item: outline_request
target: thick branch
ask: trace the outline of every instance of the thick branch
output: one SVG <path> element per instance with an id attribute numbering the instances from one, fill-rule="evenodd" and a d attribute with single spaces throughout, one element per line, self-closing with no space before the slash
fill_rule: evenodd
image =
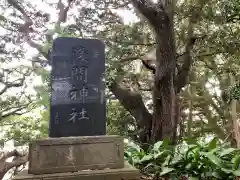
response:
<path id="1" fill-rule="evenodd" d="M 0 82 L 4 84 L 4 86 L 0 91 L 0 95 L 1 95 L 6 92 L 9 88 L 15 87 L 19 87 L 23 86 L 25 80 L 25 76 L 22 78 L 20 78 L 16 80 L 13 82 Z M 16 81 L 20 81 L 18 82 L 16 84 Z"/>
<path id="2" fill-rule="evenodd" d="M 25 111 L 22 113 L 20 113 L 21 111 L 27 108 L 30 103 L 27 105 L 23 105 L 20 107 L 8 112 L 4 114 L 1 114 L 2 113 L 1 111 L 0 113 L 1 117 L 0 115 L 0 121 L 7 117 L 14 115 L 21 115 L 26 113 L 26 111 Z"/>
<path id="3" fill-rule="evenodd" d="M 160 27 L 162 22 L 167 16 L 163 9 L 166 8 L 161 6 L 160 6 L 151 2 L 152 1 L 142 0 L 131 0 L 131 1 L 133 5 L 146 19 L 155 30 L 158 29 L 159 25 Z M 164 17 L 163 19 L 161 18 Z"/>
<path id="4" fill-rule="evenodd" d="M 68 6 L 67 4 L 66 8 L 62 2 L 62 0 L 59 0 L 57 4 L 57 8 L 59 9 L 58 18 L 58 19 L 55 25 L 55 29 L 61 25 L 61 23 L 62 23 L 66 22 L 67 18 L 67 14 L 69 10 L 71 3 L 75 0 L 68 0 Z M 46 38 L 48 42 L 52 41 L 54 32 L 56 31 L 53 30 L 48 30 L 45 36 L 46 36 Z"/>
<path id="5" fill-rule="evenodd" d="M 27 14 L 24 9 L 21 5 L 20 2 L 19 2 L 15 0 L 7 0 L 10 5 L 11 5 L 20 12 L 21 12 L 21 13 L 23 16 L 25 22 L 22 26 L 21 24 L 19 31 L 22 32 L 27 33 L 32 32 L 32 29 L 30 27 L 33 23 L 29 16 Z"/>
<path id="6" fill-rule="evenodd" d="M 110 89 L 127 111 L 129 111 L 133 117 L 137 120 L 141 128 L 147 127 L 149 122 L 151 122 L 152 116 L 148 111 L 144 104 L 144 103 L 140 94 L 136 92 L 131 92 L 126 89 L 120 85 L 115 82 L 110 86 Z"/>
<path id="7" fill-rule="evenodd" d="M 177 93 L 180 92 L 181 88 L 185 86 L 187 83 L 190 70 L 191 66 L 193 62 L 192 55 L 191 57 L 191 52 L 193 48 L 195 42 L 197 38 L 195 37 L 194 36 L 194 26 L 200 18 L 200 15 L 202 11 L 202 9 L 207 2 L 208 1 L 205 1 L 200 4 L 200 7 L 195 7 L 195 9 L 190 18 L 189 19 L 189 23 L 187 35 L 187 42 L 185 47 L 184 58 L 184 62 L 181 68 L 178 73 L 176 80 L 175 87 L 176 85 L 176 91 Z"/>
<path id="8" fill-rule="evenodd" d="M 20 2 L 19 2 L 15 0 L 7 0 L 10 5 L 11 5 L 20 12 L 23 16 L 25 22 L 21 26 L 19 30 L 20 32 L 24 33 L 24 36 L 27 43 L 32 47 L 36 49 L 47 59 L 48 59 L 48 53 L 44 52 L 43 50 L 43 46 L 33 41 L 30 36 L 29 33 L 33 32 L 33 30 L 31 27 L 33 23 L 33 22 L 27 14 L 25 10 L 21 6 Z M 60 26 L 61 23 L 66 22 L 67 14 L 68 11 L 71 3 L 74 1 L 72 0 L 68 0 L 68 5 L 65 7 L 61 0 L 59 0 L 57 7 L 58 7 L 59 11 L 58 17 L 58 21 L 56 23 L 55 27 Z M 46 33 L 47 39 L 50 40 L 52 39 L 52 35 L 54 34 L 54 31 L 50 31 Z"/>
<path id="9" fill-rule="evenodd" d="M 191 66 L 193 62 L 193 60 L 190 53 L 196 40 L 197 39 L 192 37 L 193 33 L 192 29 L 189 35 L 190 36 L 187 41 L 186 49 L 184 57 L 184 62 L 179 71 L 177 76 L 176 83 L 176 92 L 179 93 L 182 88 L 187 84 L 189 74 Z"/>
<path id="10" fill-rule="evenodd" d="M 15 148 L 15 150 L 7 152 L 3 152 L 2 156 L 1 154 L 0 163 L 0 179 L 2 179 L 7 172 L 14 167 L 18 167 L 25 164 L 28 160 L 28 154 L 20 154 Z M 12 162 L 6 162 L 7 159 L 13 157 L 14 157 Z"/>
<path id="11" fill-rule="evenodd" d="M 13 156 L 20 156 L 20 154 L 15 148 L 15 150 L 7 152 L 8 153 L 2 153 L 1 157 L 0 158 L 0 162 L 3 161 L 4 161 Z"/>

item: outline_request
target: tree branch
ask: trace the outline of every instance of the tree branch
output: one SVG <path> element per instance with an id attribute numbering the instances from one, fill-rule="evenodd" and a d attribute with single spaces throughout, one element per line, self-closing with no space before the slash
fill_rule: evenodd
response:
<path id="1" fill-rule="evenodd" d="M 7 0 L 9 4 L 19 11 L 23 16 L 25 22 L 21 25 L 20 26 L 19 32 L 21 32 L 24 34 L 24 38 L 27 43 L 32 47 L 38 50 L 40 54 L 44 56 L 47 59 L 49 59 L 48 55 L 49 54 L 43 51 L 43 46 L 37 43 L 32 40 L 29 34 L 32 32 L 33 32 L 33 30 L 31 26 L 33 25 L 33 22 L 27 14 L 26 12 L 19 2 L 15 0 Z M 68 5 L 65 7 L 61 0 L 59 0 L 57 6 L 57 7 L 59 10 L 58 19 L 56 23 L 55 28 L 59 26 L 62 22 L 66 22 L 67 14 L 71 4 L 74 0 L 68 0 Z M 54 31 L 48 31 L 46 34 L 46 36 L 49 42 L 51 40 L 54 33 Z"/>
<path id="2" fill-rule="evenodd" d="M 58 19 L 55 25 L 55 29 L 59 27 L 60 27 L 61 23 L 62 23 L 66 22 L 67 18 L 67 14 L 69 10 L 71 3 L 75 0 L 68 0 L 68 4 L 65 8 L 65 6 L 62 2 L 62 0 L 59 0 L 57 4 L 57 8 L 59 9 L 58 18 Z M 48 30 L 45 36 L 46 36 L 46 38 L 48 42 L 52 41 L 54 32 L 54 30 Z"/>
<path id="3" fill-rule="evenodd" d="M 150 130 L 151 126 L 152 116 L 148 111 L 144 104 L 144 103 L 140 94 L 136 92 L 131 92 L 126 89 L 120 85 L 115 82 L 113 82 L 109 88 L 115 96 L 123 106 L 136 120 L 138 124 L 140 131 L 140 138 L 142 142 L 148 142 L 149 139 L 151 134 L 150 135 Z"/>
<path id="4" fill-rule="evenodd" d="M 131 114 L 139 123 L 140 126 L 143 127 L 146 125 L 146 121 L 150 120 L 152 117 L 152 116 L 148 111 L 144 104 L 144 103 L 140 94 L 136 92 L 131 92 L 126 89 L 120 85 L 115 82 L 110 86 L 110 89 L 120 102 Z"/>
<path id="5" fill-rule="evenodd" d="M 14 115 L 21 115 L 26 113 L 27 112 L 22 113 L 18 113 L 21 111 L 27 108 L 30 104 L 29 102 L 27 105 L 20 105 L 22 106 L 11 111 L 4 114 L 3 115 L 1 111 L 0 113 L 1 117 L 0 115 L 0 121 L 7 117 Z"/>
<path id="6" fill-rule="evenodd" d="M 25 80 L 25 76 L 22 78 L 20 78 L 16 80 L 13 82 L 6 82 L 0 81 L 4 86 L 0 91 L 0 95 L 1 95 L 6 92 L 9 88 L 15 87 L 19 87 L 23 86 Z M 18 81 L 20 82 L 15 82 Z"/>
<path id="7" fill-rule="evenodd" d="M 133 5 L 146 19 L 155 30 L 160 26 L 163 20 L 162 18 L 163 16 L 166 17 L 167 15 L 163 9 L 165 8 L 160 4 L 154 4 L 153 2 L 145 0 L 131 0 L 131 1 Z"/>
<path id="8" fill-rule="evenodd" d="M 19 11 L 23 16 L 25 22 L 23 22 L 25 23 L 21 25 L 19 29 L 20 32 L 27 33 L 32 32 L 32 29 L 29 27 L 33 25 L 33 22 L 27 14 L 24 9 L 21 5 L 20 2 L 19 2 L 15 0 L 7 0 L 9 4 Z"/>
<path id="9" fill-rule="evenodd" d="M 189 73 L 191 66 L 193 62 L 193 60 L 190 53 L 196 40 L 197 39 L 192 37 L 193 34 L 192 29 L 189 35 L 190 37 L 188 38 L 184 57 L 184 62 L 179 71 L 176 80 L 176 85 L 175 83 L 176 92 L 179 93 L 182 88 L 183 87 L 187 84 Z"/>
<path id="10" fill-rule="evenodd" d="M 7 172 L 14 167 L 18 167 L 25 164 L 28 160 L 28 154 L 23 154 L 19 153 L 15 148 L 15 150 L 7 152 L 2 152 L 2 154 L 0 158 L 0 179 L 2 179 Z M 13 157 L 14 157 L 12 162 L 6 162 L 7 159 Z"/>
<path id="11" fill-rule="evenodd" d="M 197 37 L 194 37 L 194 26 L 200 18 L 200 15 L 204 6 L 207 2 L 208 1 L 205 1 L 200 4 L 200 7 L 195 7 L 194 11 L 190 17 L 189 18 L 189 23 L 187 35 L 187 42 L 185 47 L 185 51 L 183 56 L 184 58 L 184 62 L 178 73 L 175 84 L 176 92 L 178 93 L 187 83 L 190 70 L 191 66 L 193 62 L 192 55 L 191 57 L 191 52 L 195 43 L 197 39 Z M 201 38 L 203 38 L 202 36 Z"/>

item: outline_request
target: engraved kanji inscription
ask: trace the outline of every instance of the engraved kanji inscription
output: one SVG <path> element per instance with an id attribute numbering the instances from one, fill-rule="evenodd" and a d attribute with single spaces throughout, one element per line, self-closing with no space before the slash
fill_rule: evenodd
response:
<path id="1" fill-rule="evenodd" d="M 84 85 L 80 91 L 80 97 L 84 105 L 85 101 L 85 100 L 88 95 L 88 90 Z"/>
<path id="2" fill-rule="evenodd" d="M 77 61 L 84 62 L 88 62 L 88 53 L 87 49 L 83 46 L 79 46 L 81 45 L 77 46 L 76 46 L 72 48 L 72 57 L 74 61 L 74 63 L 75 65 Z"/>
<path id="3" fill-rule="evenodd" d="M 51 58 L 51 77 L 50 82 L 51 88 L 50 111 L 49 137 L 58 137 L 81 136 L 104 135 L 106 134 L 106 103 L 104 95 L 105 88 L 104 83 L 105 78 L 103 76 L 105 69 L 105 54 L 104 45 L 100 40 L 94 39 L 85 39 L 65 37 L 58 37 L 53 41 L 53 45 L 51 53 L 49 57 Z"/>
<path id="4" fill-rule="evenodd" d="M 77 113 L 76 108 L 73 108 L 71 113 L 70 115 L 70 119 L 69 117 L 68 122 L 73 123 L 74 123 L 78 120 L 82 120 L 84 119 L 88 120 L 89 118 L 87 115 L 87 110 L 86 112 L 85 108 L 82 108 L 80 112 L 78 112 Z"/>
<path id="5" fill-rule="evenodd" d="M 79 114 L 80 115 L 79 119 L 81 120 L 84 119 L 88 119 L 90 118 L 86 116 L 87 114 L 87 112 L 83 107 L 82 110 Z"/>
<path id="6" fill-rule="evenodd" d="M 77 113 L 76 108 L 72 108 L 72 113 L 71 111 L 70 118 L 69 117 L 68 122 L 70 122 L 75 123 L 77 119 Z"/>
<path id="7" fill-rule="evenodd" d="M 81 68 L 80 66 L 80 80 L 85 81 L 83 82 L 87 82 L 88 77 L 88 73 L 87 69 L 88 71 L 87 67 L 82 66 Z"/>
<path id="8" fill-rule="evenodd" d="M 77 100 L 77 90 L 75 86 L 76 85 L 72 85 L 72 88 L 69 93 L 69 96 L 71 100 Z"/>
<path id="9" fill-rule="evenodd" d="M 72 68 L 71 77 L 72 75 L 72 80 L 80 81 L 84 81 L 85 83 L 87 82 L 88 74 L 87 67 L 83 66 L 79 67 L 76 65 L 75 64 Z"/>

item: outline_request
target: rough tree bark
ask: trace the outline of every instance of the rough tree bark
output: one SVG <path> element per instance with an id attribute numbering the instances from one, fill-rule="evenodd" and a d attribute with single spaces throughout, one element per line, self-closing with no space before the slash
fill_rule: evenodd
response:
<path id="1" fill-rule="evenodd" d="M 155 4 L 149 1 L 141 0 L 132 0 L 133 6 L 145 17 L 149 24 L 152 28 L 155 35 L 156 45 L 156 68 L 154 77 L 153 100 L 154 107 L 153 112 L 151 131 L 151 141 L 155 142 L 156 141 L 161 140 L 165 138 L 173 137 L 174 133 L 173 128 L 174 130 L 175 106 L 175 93 L 176 93 L 174 85 L 176 64 L 176 55 L 175 38 L 173 21 L 174 7 L 175 6 L 174 1 L 169 0 L 165 1 L 159 1 Z"/>

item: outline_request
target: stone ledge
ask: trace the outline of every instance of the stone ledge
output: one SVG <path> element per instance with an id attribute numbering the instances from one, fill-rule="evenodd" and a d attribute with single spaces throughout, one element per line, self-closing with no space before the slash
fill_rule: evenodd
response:
<path id="1" fill-rule="evenodd" d="M 83 136 L 79 137 L 72 137 L 54 138 L 50 138 L 42 140 L 37 140 L 31 143 L 29 149 L 29 174 L 44 174 L 48 173 L 71 172 L 76 172 L 76 171 L 89 169 L 122 168 L 124 167 L 124 149 L 123 138 L 119 136 Z"/>
<path id="2" fill-rule="evenodd" d="M 36 175 L 28 174 L 27 170 L 25 170 L 19 173 L 13 180 L 140 180 L 140 178 L 141 174 L 140 174 L 139 170 L 138 170 L 127 163 L 125 163 L 125 167 L 120 169 L 114 169 L 94 170 L 88 170 L 80 171 L 72 173 L 62 173 L 48 174 Z"/>

